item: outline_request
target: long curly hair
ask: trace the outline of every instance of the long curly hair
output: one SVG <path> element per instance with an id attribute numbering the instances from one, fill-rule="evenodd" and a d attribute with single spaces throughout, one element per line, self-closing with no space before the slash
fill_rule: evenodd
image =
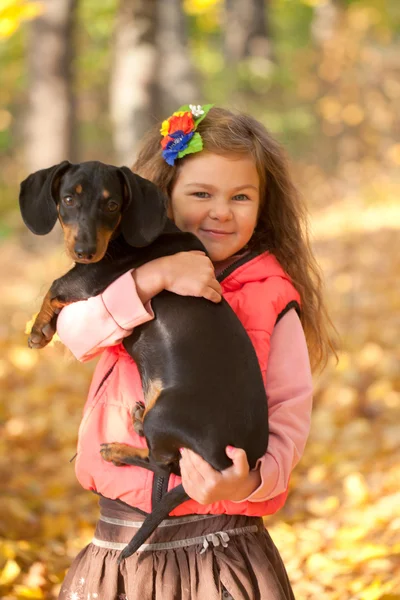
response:
<path id="1" fill-rule="evenodd" d="M 335 330 L 327 312 L 323 297 L 323 284 L 320 269 L 312 252 L 308 231 L 308 212 L 291 178 L 286 152 L 262 124 L 249 115 L 234 112 L 214 106 L 196 129 L 202 135 L 204 151 L 222 155 L 251 155 L 255 162 L 260 180 L 260 211 L 256 228 L 247 246 L 248 250 L 263 251 L 267 250 L 272 253 L 289 276 L 301 297 L 301 320 L 307 342 L 312 370 L 322 370 L 326 365 L 330 351 L 336 354 L 331 335 Z M 159 123 L 144 137 L 132 170 L 155 183 L 169 198 L 179 172 L 188 158 L 178 159 L 173 167 L 169 166 L 162 157 L 160 127 Z"/>

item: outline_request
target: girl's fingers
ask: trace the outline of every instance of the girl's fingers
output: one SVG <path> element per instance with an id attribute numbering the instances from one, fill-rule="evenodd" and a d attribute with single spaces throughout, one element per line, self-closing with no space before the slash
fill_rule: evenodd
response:
<path id="1" fill-rule="evenodd" d="M 214 279 L 210 282 L 209 286 L 210 285 L 220 296 L 222 293 L 222 288 L 218 280 Z"/>
<path id="2" fill-rule="evenodd" d="M 238 475 L 243 475 L 248 474 L 250 468 L 248 463 L 247 456 L 246 452 L 241 448 L 227 447 L 226 452 L 227 456 L 232 459 L 233 465 L 230 469 L 233 468 Z"/>
<path id="3" fill-rule="evenodd" d="M 204 480 L 209 480 L 215 478 L 215 475 L 220 473 L 217 471 L 199 455 L 191 450 L 185 449 L 184 453 L 187 457 L 193 469 L 197 471 Z"/>
<path id="4" fill-rule="evenodd" d="M 213 289 L 213 288 L 210 287 L 204 292 L 203 297 L 215 303 L 219 303 L 221 301 L 222 297 L 218 292 Z"/>
<path id="5" fill-rule="evenodd" d="M 205 480 L 204 476 L 201 472 L 197 467 L 195 462 L 193 459 L 193 452 L 187 449 L 184 449 L 182 456 L 185 463 L 185 469 L 188 477 L 192 482 L 196 479 L 199 485 L 204 486 Z"/>
<path id="6" fill-rule="evenodd" d="M 181 459 L 180 464 L 181 474 L 183 487 L 190 497 L 194 498 L 199 489 L 203 489 L 205 482 L 204 480 L 198 471 L 194 469 L 188 459 Z"/>
<path id="7" fill-rule="evenodd" d="M 214 302 L 220 302 L 222 298 L 222 290 L 221 286 L 217 280 L 215 279 L 214 279 L 209 282 L 207 289 L 202 296 Z"/>

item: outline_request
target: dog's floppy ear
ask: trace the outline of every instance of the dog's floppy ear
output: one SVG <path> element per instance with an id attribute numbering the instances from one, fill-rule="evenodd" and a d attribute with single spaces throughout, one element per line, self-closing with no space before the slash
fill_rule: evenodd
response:
<path id="1" fill-rule="evenodd" d="M 54 196 L 54 188 L 57 181 L 63 175 L 70 165 L 69 161 L 64 161 L 49 168 L 40 170 L 30 175 L 21 183 L 19 199 L 21 213 L 24 221 L 28 228 L 34 233 L 38 235 L 44 235 L 50 232 L 53 228 L 57 220 L 58 215 L 56 205 L 56 200 Z"/>
<path id="2" fill-rule="evenodd" d="M 122 173 L 127 190 L 127 199 L 126 208 L 123 213 L 121 227 L 123 236 L 128 243 L 135 247 L 141 247 L 146 246 L 153 242 L 163 231 L 167 221 L 166 206 L 167 198 L 156 185 L 134 173 L 128 167 L 122 167 L 118 170 Z"/>

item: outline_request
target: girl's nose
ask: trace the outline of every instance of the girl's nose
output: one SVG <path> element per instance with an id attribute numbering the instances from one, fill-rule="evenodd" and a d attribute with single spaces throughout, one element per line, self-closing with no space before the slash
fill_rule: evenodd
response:
<path id="1" fill-rule="evenodd" d="M 231 209 L 228 203 L 224 202 L 215 202 L 211 207 L 209 213 L 211 219 L 217 219 L 223 221 L 232 219 L 232 214 Z"/>

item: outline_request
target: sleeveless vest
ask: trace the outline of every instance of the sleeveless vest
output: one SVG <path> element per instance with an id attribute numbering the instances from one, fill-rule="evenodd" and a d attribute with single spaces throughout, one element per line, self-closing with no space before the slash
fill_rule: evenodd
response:
<path id="1" fill-rule="evenodd" d="M 136 466 L 116 466 L 103 460 L 99 451 L 101 443 L 119 442 L 142 448 L 146 447 L 145 438 L 137 435 L 133 428 L 131 414 L 136 402 L 145 402 L 137 366 L 121 344 L 106 349 L 102 354 L 94 374 L 79 431 L 76 463 L 75 467 L 78 480 L 85 489 L 92 490 L 110 499 L 119 499 L 145 513 L 151 512 L 153 503 L 158 501 L 164 492 L 171 489 L 181 482 L 180 477 L 172 474 L 169 478 L 154 476 L 152 471 Z M 219 275 L 224 296 L 244 326 L 255 348 L 264 380 L 265 381 L 271 337 L 276 322 L 291 308 L 299 310 L 300 297 L 289 278 L 273 255 L 266 252 L 260 255 L 244 257 L 226 270 L 230 273 Z M 250 516 L 262 516 L 274 513 L 284 505 L 288 490 L 277 496 L 263 502 L 244 502 L 221 501 L 206 505 L 200 504 L 193 500 L 186 501 L 171 512 L 171 516 L 181 516 L 191 514 L 244 514 Z"/>

